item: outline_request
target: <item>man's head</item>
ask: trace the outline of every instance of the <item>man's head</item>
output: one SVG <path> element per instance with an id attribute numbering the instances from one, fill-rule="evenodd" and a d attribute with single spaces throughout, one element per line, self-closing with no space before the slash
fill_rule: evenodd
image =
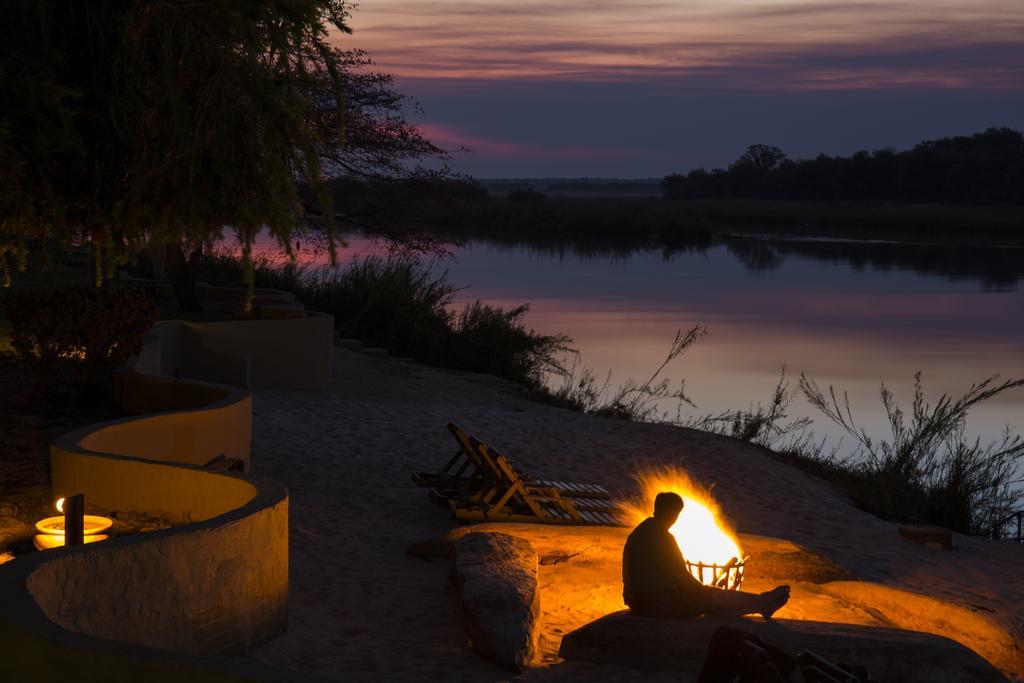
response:
<path id="1" fill-rule="evenodd" d="M 673 492 L 662 492 L 657 494 L 654 503 L 654 518 L 663 524 L 667 530 L 675 523 L 684 507 L 683 499 L 677 494 Z"/>

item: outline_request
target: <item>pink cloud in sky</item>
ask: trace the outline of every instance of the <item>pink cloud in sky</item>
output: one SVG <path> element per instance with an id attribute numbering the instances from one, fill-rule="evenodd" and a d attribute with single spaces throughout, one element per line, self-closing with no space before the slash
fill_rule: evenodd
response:
<path id="1" fill-rule="evenodd" d="M 1024 2 L 1016 0 L 574 0 L 553 3 L 548 0 L 454 0 L 445 3 L 423 0 L 377 0 L 362 5 L 351 20 L 356 35 L 339 37 L 338 43 L 367 48 L 384 71 L 405 78 L 557 79 L 583 81 L 683 78 L 745 88 L 855 88 L 867 85 L 903 87 L 910 83 L 940 88 L 973 85 L 1024 90 Z"/>
<path id="2" fill-rule="evenodd" d="M 568 158 L 581 161 L 654 160 L 665 158 L 662 151 L 635 147 L 582 144 L 539 144 L 506 140 L 467 133 L 452 126 L 429 122 L 416 124 L 420 131 L 430 140 L 456 154 L 471 153 L 502 160 L 559 160 Z"/>

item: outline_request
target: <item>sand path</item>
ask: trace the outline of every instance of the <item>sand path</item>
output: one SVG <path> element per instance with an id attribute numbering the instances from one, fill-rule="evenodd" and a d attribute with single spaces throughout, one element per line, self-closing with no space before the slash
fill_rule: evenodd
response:
<path id="1" fill-rule="evenodd" d="M 376 359 L 340 349 L 335 352 L 334 385 L 328 394 L 263 391 L 255 396 L 253 473 L 282 481 L 290 491 L 291 539 L 291 604 L 289 633 L 252 654 L 259 660 L 338 680 L 505 680 L 508 675 L 479 660 L 469 648 L 446 564 L 407 557 L 404 550 L 409 543 L 439 535 L 454 525 L 446 512 L 429 504 L 424 491 L 410 482 L 411 471 L 436 470 L 455 449 L 444 424 L 452 420 L 508 453 L 518 465 L 536 474 L 595 481 L 627 493 L 630 473 L 647 464 L 679 464 L 699 480 L 715 484 L 715 495 L 727 517 L 743 532 L 791 539 L 823 554 L 861 578 L 943 598 L 989 616 L 1024 641 L 1024 545 L 956 535 L 954 553 L 929 550 L 898 537 L 895 525 L 860 512 L 824 483 L 767 455 L 762 449 L 727 438 L 669 426 L 637 424 L 589 416 L 525 401 L 520 389 L 490 377 L 437 370 L 390 359 Z M 563 664 L 532 669 L 525 679 L 585 678 L 597 680 L 630 680 L 637 672 Z"/>

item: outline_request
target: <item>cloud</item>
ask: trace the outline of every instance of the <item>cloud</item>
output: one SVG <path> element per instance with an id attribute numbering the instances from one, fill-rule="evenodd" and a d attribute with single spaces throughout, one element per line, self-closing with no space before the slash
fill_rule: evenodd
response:
<path id="1" fill-rule="evenodd" d="M 470 133 L 453 126 L 426 122 L 416 124 L 420 131 L 433 142 L 449 150 L 454 154 L 477 154 L 492 160 L 527 160 L 540 162 L 569 159 L 575 162 L 666 159 L 663 153 L 651 148 L 586 144 L 540 144 L 533 142 L 515 141 Z"/>
<path id="2" fill-rule="evenodd" d="M 631 2 L 627 0 L 568 0 L 558 3 L 539 0 L 462 0 L 440 3 L 417 0 L 380 0 L 364 5 L 353 19 L 355 37 L 339 37 L 339 43 L 368 48 L 383 69 L 398 76 L 422 78 L 555 79 L 585 81 L 674 78 L 689 82 L 741 88 L 852 88 L 871 84 L 894 87 L 917 83 L 949 88 L 982 82 L 992 88 L 1024 89 L 1024 5 L 1018 0 L 928 0 L 837 2 L 781 0 L 719 0 L 713 3 L 696 0 Z"/>

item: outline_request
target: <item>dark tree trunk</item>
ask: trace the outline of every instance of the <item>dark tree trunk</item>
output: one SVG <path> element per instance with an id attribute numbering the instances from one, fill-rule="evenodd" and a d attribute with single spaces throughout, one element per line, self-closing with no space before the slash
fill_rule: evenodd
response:
<path id="1" fill-rule="evenodd" d="M 166 274 L 172 285 L 180 310 L 185 311 L 202 311 L 202 306 L 196 291 L 196 271 L 201 253 L 201 248 L 194 250 L 187 259 L 180 244 L 168 244 L 166 248 Z"/>

